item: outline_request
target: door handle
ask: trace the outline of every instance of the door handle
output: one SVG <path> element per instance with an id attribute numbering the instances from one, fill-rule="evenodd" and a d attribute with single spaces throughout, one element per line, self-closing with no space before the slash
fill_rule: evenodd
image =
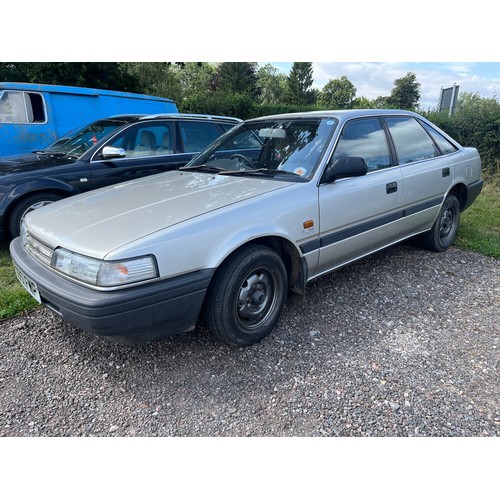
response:
<path id="1" fill-rule="evenodd" d="M 392 182 L 387 184 L 386 185 L 386 190 L 387 194 L 390 194 L 396 192 L 398 188 L 397 186 L 397 182 Z"/>

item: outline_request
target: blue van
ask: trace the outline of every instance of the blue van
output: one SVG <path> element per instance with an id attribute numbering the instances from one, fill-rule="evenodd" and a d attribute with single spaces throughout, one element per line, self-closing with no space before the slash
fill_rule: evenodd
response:
<path id="1" fill-rule="evenodd" d="M 5 156 L 23 153 L 43 148 L 71 130 L 102 118 L 120 114 L 144 114 L 177 113 L 178 109 L 171 99 L 160 97 L 116 91 L 54 85 L 0 82 L 0 156 Z"/>

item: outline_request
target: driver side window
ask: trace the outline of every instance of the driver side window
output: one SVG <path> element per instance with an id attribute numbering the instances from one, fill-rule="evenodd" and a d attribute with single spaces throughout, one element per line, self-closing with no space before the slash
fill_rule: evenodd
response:
<path id="1" fill-rule="evenodd" d="M 385 132 L 378 118 L 367 118 L 352 121 L 347 123 L 342 132 L 333 157 L 335 159 L 346 157 L 360 157 L 364 159 L 368 167 L 368 172 L 390 167 L 392 164 L 390 152 Z"/>

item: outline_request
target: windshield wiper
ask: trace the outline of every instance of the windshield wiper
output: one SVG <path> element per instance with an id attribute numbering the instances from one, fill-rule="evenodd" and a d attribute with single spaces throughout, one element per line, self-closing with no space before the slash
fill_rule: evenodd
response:
<path id="1" fill-rule="evenodd" d="M 203 164 L 202 165 L 184 166 L 179 168 L 178 170 L 195 171 L 204 171 L 214 173 L 219 173 L 223 171 L 226 171 L 226 169 L 220 167 L 210 166 Z"/>
<path id="2" fill-rule="evenodd" d="M 230 170 L 227 170 L 220 172 L 220 175 L 265 175 L 273 177 L 279 175 L 283 176 L 302 177 L 294 172 L 283 171 L 285 170 L 279 170 L 267 168 L 259 168 L 257 169 Z"/>
<path id="3" fill-rule="evenodd" d="M 39 154 L 52 156 L 57 157 L 58 157 L 80 158 L 79 157 L 78 155 L 74 155 L 67 153 L 63 152 L 51 151 L 39 150 L 33 151 L 34 154 Z"/>

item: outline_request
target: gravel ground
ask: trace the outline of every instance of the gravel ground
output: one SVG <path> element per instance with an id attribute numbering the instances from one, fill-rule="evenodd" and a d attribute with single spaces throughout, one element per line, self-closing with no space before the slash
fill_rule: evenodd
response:
<path id="1" fill-rule="evenodd" d="M 309 284 L 304 306 L 287 305 L 274 333 L 258 345 L 236 349 L 221 344 L 203 330 L 139 346 L 120 346 L 72 327 L 45 309 L 0 322 L 0 436 L 498 436 L 500 425 L 498 381 L 500 261 L 454 248 L 443 254 L 427 253 L 411 245 L 400 245 L 367 258 Z"/>

